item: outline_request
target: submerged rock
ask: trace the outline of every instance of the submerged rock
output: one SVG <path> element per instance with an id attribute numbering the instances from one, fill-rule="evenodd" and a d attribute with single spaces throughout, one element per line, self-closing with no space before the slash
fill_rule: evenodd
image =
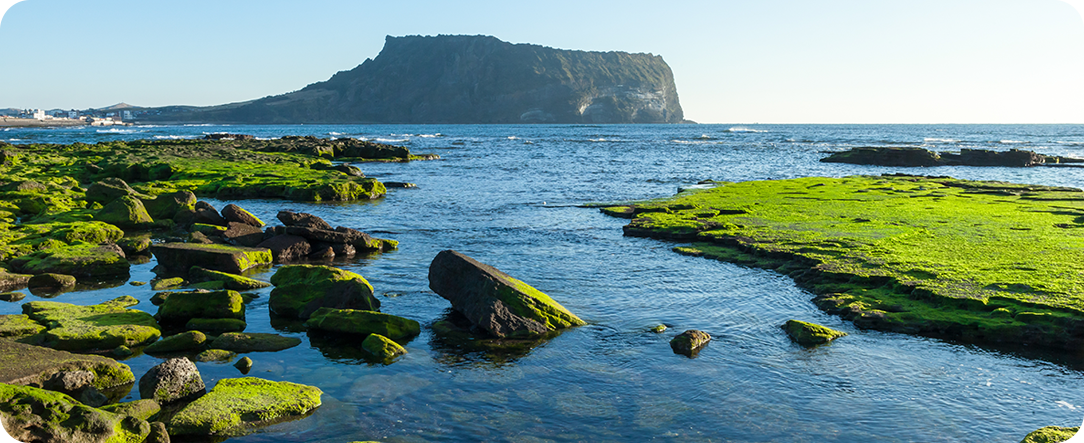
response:
<path id="1" fill-rule="evenodd" d="M 429 268 L 429 285 L 431 289 L 452 303 L 453 308 L 462 313 L 476 326 L 497 337 L 534 337 L 544 335 L 561 329 L 586 324 L 582 320 L 540 291 L 490 266 L 483 264 L 453 250 L 444 250 L 435 257 Z"/>
<path id="2" fill-rule="evenodd" d="M 138 300 L 127 295 L 95 305 L 83 306 L 47 301 L 36 301 L 27 303 L 22 306 L 23 312 L 31 318 L 49 328 L 40 334 L 42 345 L 58 349 L 77 351 L 101 350 L 112 349 L 122 345 L 130 347 L 143 345 L 157 340 L 160 335 L 157 322 L 151 315 L 144 312 L 126 308 L 139 304 Z"/>
<path id="3" fill-rule="evenodd" d="M 110 412 L 84 405 L 65 394 L 32 387 L 0 384 L 0 415 L 3 419 L 4 430 L 17 441 L 68 442 L 82 443 L 105 442 L 148 443 L 168 439 L 146 421 L 138 417 Z"/>
<path id="4" fill-rule="evenodd" d="M 186 273 L 194 266 L 235 274 L 239 274 L 252 267 L 262 264 L 270 264 L 272 260 L 270 250 L 262 248 L 252 248 L 210 244 L 174 243 L 165 243 L 152 246 L 151 250 L 162 267 L 169 271 L 182 274 Z"/>
<path id="5" fill-rule="evenodd" d="M 230 318 L 216 318 L 212 319 L 200 318 L 193 318 L 186 323 L 185 328 L 191 330 L 196 330 L 215 335 L 227 332 L 241 332 L 247 327 L 247 323 L 243 320 Z"/>
<path id="6" fill-rule="evenodd" d="M 826 343 L 840 337 L 847 335 L 847 333 L 835 330 L 816 324 L 794 320 L 788 320 L 785 324 L 781 326 L 792 339 L 800 345 L 808 347 Z"/>
<path id="7" fill-rule="evenodd" d="M 237 361 L 234 365 L 235 369 L 236 368 L 243 373 L 241 374 L 246 374 L 250 371 L 254 364 L 252 359 L 248 357 L 243 357 Z"/>
<path id="8" fill-rule="evenodd" d="M 388 314 L 370 311 L 347 309 L 335 309 L 323 307 L 314 312 L 304 325 L 310 328 L 333 332 L 365 335 L 377 334 L 394 339 L 403 339 L 417 336 L 420 332 L 420 324 L 416 321 Z"/>
<path id="9" fill-rule="evenodd" d="M 300 344 L 302 340 L 292 337 L 285 337 L 277 334 L 263 333 L 243 333 L 236 332 L 232 333 L 225 333 L 214 339 L 209 346 L 212 349 L 221 349 L 236 352 L 273 352 L 291 348 Z"/>
<path id="10" fill-rule="evenodd" d="M 390 339 L 382 335 L 373 333 L 369 335 L 362 343 L 362 348 L 377 358 L 386 361 L 392 360 L 396 357 L 407 354 L 407 352 L 402 346 Z"/>
<path id="11" fill-rule="evenodd" d="M 237 354 L 234 352 L 222 349 L 208 349 L 196 355 L 194 361 L 199 362 L 210 362 L 215 361 L 222 362 L 226 362 L 233 359 Z"/>
<path id="12" fill-rule="evenodd" d="M 315 387 L 285 382 L 276 382 L 250 377 L 234 379 L 223 379 L 208 393 L 177 412 L 166 425 L 170 435 L 224 436 L 241 434 L 255 427 L 305 415 L 320 406 L 322 391 Z"/>
<path id="13" fill-rule="evenodd" d="M 333 267 L 308 265 L 291 265 L 280 267 L 270 279 L 275 288 L 270 295 L 269 305 L 272 311 L 279 315 L 290 318 L 308 319 L 318 308 L 325 307 L 340 309 L 379 310 L 380 301 L 374 297 L 372 287 L 361 275 Z"/>
<path id="14" fill-rule="evenodd" d="M 670 340 L 670 345 L 674 353 L 681 354 L 691 358 L 696 356 L 703 347 L 707 345 L 711 338 L 709 334 L 705 332 L 697 330 L 688 330 Z"/>
<path id="15" fill-rule="evenodd" d="M 89 385 L 102 391 L 132 383 L 136 379 L 128 366 L 111 359 L 96 355 L 82 355 L 19 343 L 9 339 L 0 339 L 0 367 L 5 368 L 0 373 L 0 383 L 41 387 L 57 374 L 63 372 L 86 371 L 94 375 Z"/>
<path id="16" fill-rule="evenodd" d="M 166 404 L 174 402 L 191 400 L 205 393 L 205 385 L 195 364 L 186 358 L 172 358 L 152 368 L 139 379 L 139 392 L 142 399 L 152 399 L 161 404 Z"/>

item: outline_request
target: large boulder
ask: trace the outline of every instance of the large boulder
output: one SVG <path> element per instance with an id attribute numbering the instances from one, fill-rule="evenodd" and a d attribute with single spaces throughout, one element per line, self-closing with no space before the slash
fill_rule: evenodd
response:
<path id="1" fill-rule="evenodd" d="M 281 211 L 277 214 L 277 218 L 287 227 L 301 227 L 325 230 L 332 230 L 331 226 L 320 217 L 306 213 L 297 213 L 290 211 Z"/>
<path id="2" fill-rule="evenodd" d="M 139 379 L 139 391 L 141 398 L 154 400 L 160 404 L 166 404 L 179 401 L 192 400 L 206 392 L 204 383 L 195 364 L 186 358 L 172 358 L 152 368 Z"/>
<path id="3" fill-rule="evenodd" d="M 270 294 L 269 307 L 277 314 L 285 317 L 307 319 L 319 308 L 324 307 L 339 309 L 378 310 L 380 306 L 379 300 L 374 297 L 372 287 L 361 275 L 329 266 L 301 265 L 291 265 L 280 267 L 270 279 L 275 288 Z"/>
<path id="4" fill-rule="evenodd" d="M 194 207 L 195 209 L 195 221 L 201 223 L 216 225 L 221 226 L 226 226 L 228 222 L 221 215 L 212 205 L 204 201 L 197 201 Z"/>
<path id="5" fill-rule="evenodd" d="M 429 285 L 432 290 L 452 303 L 452 307 L 464 315 L 474 325 L 497 337 L 521 338 L 542 336 L 561 329 L 586 324 L 582 320 L 540 291 L 490 266 L 483 264 L 455 251 L 446 250 L 439 253 L 432 262 L 429 269 Z"/>
<path id="6" fill-rule="evenodd" d="M 330 332 L 366 335 L 373 334 L 378 334 L 395 340 L 413 337 L 420 333 L 420 324 L 416 321 L 388 314 L 370 311 L 347 309 L 335 309 L 323 307 L 314 312 L 305 323 L 306 327 Z"/>
<path id="7" fill-rule="evenodd" d="M 230 290 L 222 291 L 198 292 L 176 292 L 169 294 L 159 306 L 156 316 L 158 320 L 164 324 L 173 324 L 182 325 L 195 318 L 222 318 L 245 319 L 244 299 L 238 292 Z"/>
<path id="8" fill-rule="evenodd" d="M 197 199 L 195 195 L 189 191 L 180 191 L 173 193 L 160 195 L 155 198 L 142 200 L 144 206 L 151 217 L 157 220 L 173 219 L 179 213 L 183 213 L 194 212 Z"/>
<path id="9" fill-rule="evenodd" d="M 272 256 L 269 249 L 261 248 L 251 248 L 211 244 L 175 243 L 164 243 L 151 246 L 151 251 L 158 260 L 159 265 L 168 271 L 180 274 L 185 274 L 194 266 L 235 274 L 239 274 L 252 267 L 262 264 L 268 264 L 272 262 Z"/>
<path id="10" fill-rule="evenodd" d="M 87 201 L 99 203 L 103 205 L 124 196 L 135 196 L 140 195 L 125 182 L 125 181 L 119 178 L 106 178 L 89 186 L 85 194 Z"/>
<path id="11" fill-rule="evenodd" d="M 797 343 L 806 347 L 827 343 L 839 337 L 846 336 L 847 333 L 831 329 L 820 325 L 796 320 L 788 320 L 782 327 L 791 338 Z"/>
<path id="12" fill-rule="evenodd" d="M 134 197 L 125 195 L 105 205 L 95 216 L 95 220 L 115 225 L 123 229 L 146 229 L 154 226 L 154 221 L 149 214 L 143 205 L 142 201 Z"/>
<path id="13" fill-rule="evenodd" d="M 85 371 L 95 376 L 88 382 L 90 386 L 102 391 L 132 383 L 136 379 L 128 366 L 111 359 L 96 355 L 82 355 L 19 343 L 9 339 L 0 339 L 0 373 L 0 383 L 41 387 L 61 373 Z"/>
<path id="14" fill-rule="evenodd" d="M 0 420 L 6 433 L 17 441 L 26 442 L 60 442 L 83 443 L 113 442 L 146 443 L 168 441 L 169 437 L 145 420 L 129 415 L 110 412 L 85 405 L 65 394 L 32 387 L 0 384 Z"/>
<path id="15" fill-rule="evenodd" d="M 238 434 L 260 425 L 302 416 L 320 406 L 322 391 L 315 387 L 285 382 L 277 382 L 249 377 L 244 378 L 220 380 L 212 390 L 202 397 L 187 405 L 173 416 L 166 425 L 170 436 L 226 436 Z"/>
<path id="16" fill-rule="evenodd" d="M 235 352 L 274 352 L 294 347 L 301 343 L 300 338 L 290 337 L 286 337 L 275 334 L 265 333 L 250 333 L 233 332 L 229 333 L 225 333 L 212 340 L 209 346 L 212 349 L 220 349 Z"/>
<path id="17" fill-rule="evenodd" d="M 221 214 L 226 220 L 228 222 L 234 222 L 246 224 L 256 227 L 260 227 L 264 226 L 264 222 L 246 210 L 234 204 L 228 204 L 222 209 Z"/>
<path id="18" fill-rule="evenodd" d="M 113 349 L 122 346 L 130 347 L 143 345 L 157 340 L 160 335 L 157 322 L 151 315 L 144 312 L 127 308 L 140 302 L 131 296 L 123 296 L 97 305 L 83 306 L 47 301 L 37 301 L 26 303 L 22 306 L 23 313 L 48 328 L 40 334 L 43 345 L 62 350 L 83 351 Z"/>
<path id="19" fill-rule="evenodd" d="M 260 244 L 264 239 L 264 231 L 259 228 L 249 224 L 233 222 L 228 222 L 228 228 L 220 233 L 221 237 L 230 243 L 239 246 L 254 247 Z"/>
<path id="20" fill-rule="evenodd" d="M 266 248 L 271 251 L 274 261 L 279 263 L 295 261 L 303 259 L 309 255 L 312 251 L 312 246 L 305 238 L 292 235 L 276 235 L 256 245 L 260 248 Z"/>
<path id="21" fill-rule="evenodd" d="M 40 251 L 13 259 L 9 263 L 15 271 L 31 274 L 51 273 L 72 275 L 78 277 L 115 277 L 127 275 L 129 271 L 130 265 L 120 247 L 115 244 L 97 245 L 89 245 L 82 244 L 73 246 L 61 247 Z"/>

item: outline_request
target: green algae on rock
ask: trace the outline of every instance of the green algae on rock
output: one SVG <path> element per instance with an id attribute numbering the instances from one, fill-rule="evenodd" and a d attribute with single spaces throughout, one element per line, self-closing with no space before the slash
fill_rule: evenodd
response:
<path id="1" fill-rule="evenodd" d="M 697 330 L 688 330 L 670 340 L 670 345 L 674 353 L 681 354 L 691 358 L 696 356 L 700 350 L 710 342 L 711 336 L 705 332 Z"/>
<path id="2" fill-rule="evenodd" d="M 199 331 L 188 331 L 164 338 L 149 345 L 143 351 L 148 354 L 158 354 L 175 352 L 192 351 L 201 348 L 207 341 L 207 336 L 203 333 Z"/>
<path id="3" fill-rule="evenodd" d="M 247 327 L 247 323 L 243 319 L 225 318 L 193 318 L 186 323 L 185 328 L 191 330 L 195 330 L 205 332 L 213 335 L 217 335 L 226 332 L 241 332 Z"/>
<path id="4" fill-rule="evenodd" d="M 285 337 L 277 334 L 265 333 L 250 333 L 233 332 L 229 333 L 225 333 L 212 340 L 209 346 L 212 349 L 219 349 L 236 352 L 273 352 L 291 348 L 300 344 L 301 340 L 294 337 Z"/>
<path id="5" fill-rule="evenodd" d="M 183 324 L 194 318 L 221 318 L 244 319 L 245 315 L 244 300 L 238 292 L 230 290 L 202 292 L 176 292 L 169 294 L 160 305 L 156 317 L 162 323 Z"/>
<path id="6" fill-rule="evenodd" d="M 263 248 L 252 248 L 213 244 L 173 243 L 164 243 L 151 246 L 151 251 L 158 260 L 160 265 L 169 272 L 185 274 L 193 267 L 200 267 L 233 274 L 240 274 L 254 266 L 272 263 L 272 256 L 269 249 Z"/>
<path id="7" fill-rule="evenodd" d="M 358 334 L 362 335 L 377 334 L 395 340 L 404 339 L 416 336 L 420 333 L 420 325 L 417 321 L 379 312 L 348 309 L 337 309 L 322 307 L 313 313 L 305 323 L 306 327 L 332 332 Z"/>
<path id="8" fill-rule="evenodd" d="M 208 349 L 196 355 L 194 359 L 195 362 L 210 362 L 214 361 L 221 362 L 228 362 L 238 355 L 237 353 L 222 349 Z"/>
<path id="9" fill-rule="evenodd" d="M 51 273 L 72 275 L 78 277 L 109 277 L 121 275 L 126 275 L 129 271 L 130 265 L 120 248 L 115 245 L 101 245 L 79 244 L 77 245 L 47 249 L 19 257 L 8 262 L 16 271 L 34 274 Z"/>
<path id="10" fill-rule="evenodd" d="M 399 356 L 407 354 L 407 350 L 394 341 L 380 334 L 372 333 L 362 341 L 362 349 L 368 352 L 378 359 L 388 362 Z"/>
<path id="11" fill-rule="evenodd" d="M 1020 443 L 1061 443 L 1067 441 L 1076 435 L 1079 431 L 1081 427 L 1068 427 L 1048 426 L 1029 433 Z"/>
<path id="12" fill-rule="evenodd" d="M 800 345 L 808 347 L 817 345 L 827 343 L 839 337 L 846 336 L 845 332 L 834 330 L 820 325 L 796 320 L 788 320 L 782 327 L 791 338 Z"/>
<path id="13" fill-rule="evenodd" d="M 175 414 L 166 425 L 170 435 L 223 436 L 242 434 L 259 426 L 301 417 L 320 406 L 322 391 L 315 387 L 286 382 L 276 382 L 251 377 L 220 380 L 210 392 L 189 404 Z"/>
<path id="14" fill-rule="evenodd" d="M 242 290 L 257 289 L 271 286 L 270 283 L 260 281 L 239 275 L 206 269 L 196 266 L 191 268 L 188 272 L 191 281 L 196 282 L 222 281 L 225 288 L 233 290 Z"/>
<path id="15" fill-rule="evenodd" d="M 123 229 L 147 229 L 153 227 L 154 221 L 138 198 L 125 195 L 105 205 L 95 216 L 95 220 L 111 224 L 119 227 Z"/>
<path id="16" fill-rule="evenodd" d="M 134 375 L 127 365 L 105 357 L 94 355 L 83 355 L 15 342 L 9 339 L 0 339 L 0 367 L 5 368 L 0 374 L 0 383 L 41 387 L 56 374 L 61 372 L 80 371 L 87 371 L 95 375 L 90 384 L 95 388 L 102 391 L 130 384 L 135 381 Z"/>
<path id="17" fill-rule="evenodd" d="M 380 301 L 374 297 L 372 287 L 361 275 L 348 271 L 328 266 L 304 265 L 290 265 L 279 268 L 269 281 L 276 287 L 270 294 L 269 307 L 275 314 L 291 318 L 308 319 L 318 308 L 325 307 L 340 309 L 379 310 Z"/>
<path id="18" fill-rule="evenodd" d="M 19 441 L 109 442 L 134 443 L 160 441 L 168 436 L 159 435 L 147 421 L 138 417 L 86 406 L 65 394 L 27 386 L 0 384 L 0 414 L 3 418 L 4 430 L 12 437 Z"/>
<path id="19" fill-rule="evenodd" d="M 126 415 L 135 417 L 142 420 L 148 420 L 157 414 L 161 409 L 160 403 L 152 399 L 142 399 L 124 403 L 117 403 L 100 407 L 101 410 L 121 415 Z"/>
<path id="20" fill-rule="evenodd" d="M 452 250 L 439 252 L 429 267 L 429 285 L 432 290 L 452 303 L 453 308 L 460 312 L 475 325 L 498 338 L 527 338 L 543 336 L 564 328 L 587 324 L 544 293 L 492 267 Z"/>
<path id="21" fill-rule="evenodd" d="M 0 315 L 0 337 L 7 337 L 16 338 L 34 335 L 45 330 L 46 327 L 37 322 L 31 320 L 29 316 L 25 315 Z"/>
<path id="22" fill-rule="evenodd" d="M 1080 272 L 1084 272 L 1084 231 L 1079 220 L 1084 214 L 1084 194 L 1077 189 L 913 176 L 815 178 L 718 184 L 714 189 L 683 192 L 672 198 L 633 205 L 636 216 L 625 228 L 625 235 L 699 241 L 675 251 L 780 271 L 819 295 L 813 302 L 828 312 L 853 320 L 856 326 L 993 344 L 1025 344 L 1074 349 L 1084 342 L 1084 312 L 1084 287 L 1078 284 Z"/>
<path id="23" fill-rule="evenodd" d="M 139 304 L 138 300 L 127 295 L 95 305 L 83 306 L 47 301 L 36 301 L 27 303 L 22 306 L 22 311 L 32 319 L 46 326 L 47 330 L 40 334 L 42 345 L 58 349 L 73 351 L 83 351 L 112 349 L 122 345 L 130 347 L 143 345 L 157 340 L 160 335 L 158 324 L 152 316 L 144 312 L 126 308 Z"/>

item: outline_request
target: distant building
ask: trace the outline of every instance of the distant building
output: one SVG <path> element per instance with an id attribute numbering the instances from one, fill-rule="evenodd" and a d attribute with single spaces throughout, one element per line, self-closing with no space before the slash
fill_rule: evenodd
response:
<path id="1" fill-rule="evenodd" d="M 67 112 L 67 117 L 70 119 L 77 119 L 78 117 L 78 112 L 74 110 L 72 110 Z"/>
<path id="2" fill-rule="evenodd" d="M 39 120 L 45 120 L 46 116 L 45 111 L 44 111 L 40 109 L 37 109 L 33 111 L 33 118 Z"/>
<path id="3" fill-rule="evenodd" d="M 132 120 L 132 112 L 127 110 L 123 111 L 122 112 L 122 120 Z"/>

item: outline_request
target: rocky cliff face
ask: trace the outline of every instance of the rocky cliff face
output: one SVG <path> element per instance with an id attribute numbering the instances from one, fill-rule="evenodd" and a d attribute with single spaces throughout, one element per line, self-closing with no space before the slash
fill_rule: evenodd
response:
<path id="1" fill-rule="evenodd" d="M 617 52 L 593 52 L 562 50 L 527 44 L 512 44 L 487 36 L 389 37 L 380 54 L 349 71 L 339 72 L 327 81 L 313 84 L 299 91 L 249 102 L 207 108 L 185 109 L 163 115 L 161 119 L 221 122 L 252 123 L 675 123 L 684 120 L 672 72 L 661 56 Z"/>

